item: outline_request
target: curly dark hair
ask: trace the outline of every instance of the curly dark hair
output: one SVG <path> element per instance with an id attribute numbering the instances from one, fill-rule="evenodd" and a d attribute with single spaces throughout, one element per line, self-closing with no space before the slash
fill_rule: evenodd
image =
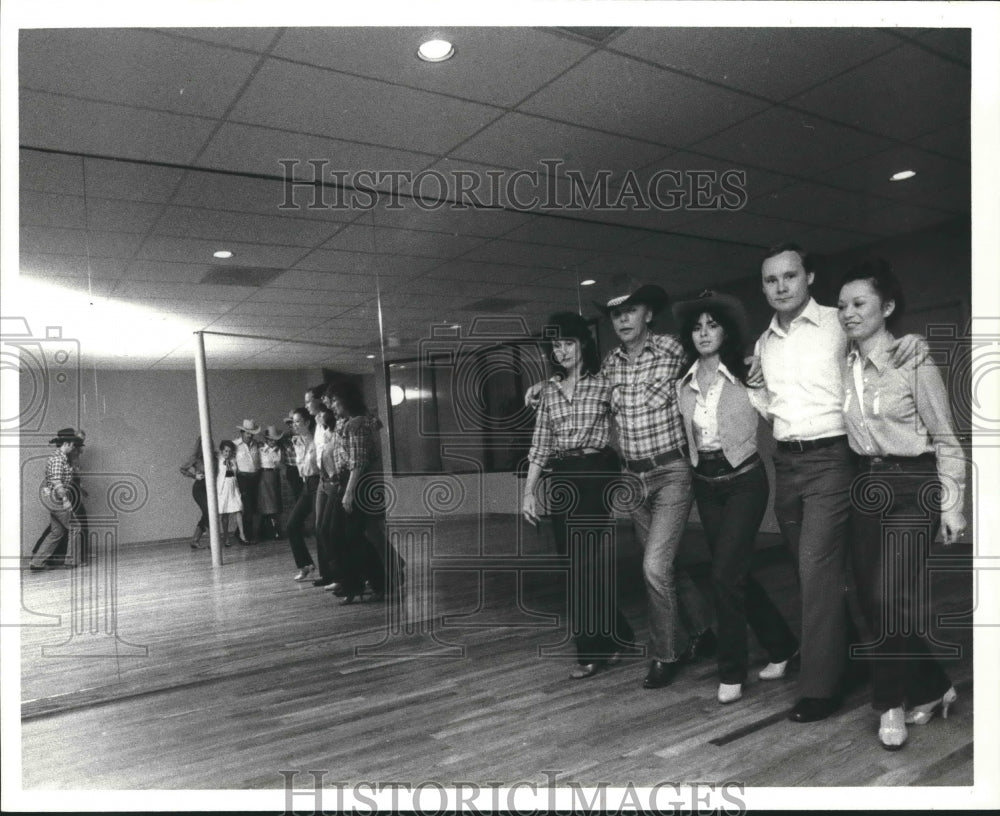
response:
<path id="1" fill-rule="evenodd" d="M 740 328 L 724 310 L 708 305 L 702 309 L 695 309 L 686 314 L 680 325 L 679 338 L 687 356 L 687 365 L 690 366 L 700 356 L 695 346 L 692 336 L 695 326 L 702 314 L 707 314 L 723 328 L 724 336 L 719 351 L 719 358 L 733 376 L 746 386 L 749 369 L 744 360 L 745 339 L 742 335 Z"/>
<path id="2" fill-rule="evenodd" d="M 353 417 L 367 414 L 367 408 L 363 394 L 359 385 L 352 379 L 339 377 L 326 384 L 326 394 L 328 398 L 339 402 L 348 416 Z"/>
<path id="3" fill-rule="evenodd" d="M 897 325 L 904 312 L 905 306 L 905 300 L 901 284 L 887 261 L 881 258 L 867 260 L 855 266 L 842 276 L 839 284 L 840 288 L 849 283 L 860 280 L 868 281 L 879 297 L 882 306 L 891 300 L 895 305 L 892 312 L 885 320 L 887 328 L 892 329 Z"/>

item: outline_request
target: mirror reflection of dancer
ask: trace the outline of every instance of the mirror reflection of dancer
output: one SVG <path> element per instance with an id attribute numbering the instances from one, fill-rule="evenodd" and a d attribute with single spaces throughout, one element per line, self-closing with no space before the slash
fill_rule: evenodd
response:
<path id="1" fill-rule="evenodd" d="M 278 431 L 274 425 L 267 427 L 264 436 L 264 444 L 260 449 L 260 477 L 257 500 L 257 511 L 260 516 L 259 536 L 268 535 L 276 541 L 282 537 L 280 526 L 280 517 L 283 509 L 282 505 L 281 482 L 280 476 L 283 460 L 282 440 L 285 436 L 285 430 Z"/>
<path id="2" fill-rule="evenodd" d="M 758 413 L 749 400 L 746 383 L 748 370 L 743 358 L 748 329 L 745 310 L 738 299 L 706 290 L 698 299 L 676 304 L 673 310 L 679 324 L 681 340 L 692 366 L 678 383 L 678 400 L 694 467 L 694 494 L 712 560 L 711 579 L 717 619 L 719 688 L 716 697 L 721 704 L 732 703 L 741 698 L 748 667 L 747 624 L 765 649 L 772 664 L 788 660 L 797 650 L 798 643 L 785 620 L 750 571 L 757 532 L 768 506 L 769 490 L 767 475 L 757 451 Z"/>
<path id="3" fill-rule="evenodd" d="M 41 490 L 43 501 L 50 514 L 50 530 L 30 560 L 29 568 L 32 572 L 50 569 L 46 563 L 57 547 L 63 535 L 67 535 L 67 549 L 65 567 L 76 567 L 80 556 L 80 525 L 73 512 L 74 502 L 73 468 L 69 458 L 73 449 L 83 443 L 83 439 L 71 428 L 58 430 L 56 437 L 49 442 L 57 447 L 47 461 Z"/>
<path id="4" fill-rule="evenodd" d="M 237 482 L 236 446 L 231 440 L 224 440 L 220 445 L 220 452 L 217 483 L 218 509 L 220 515 L 223 546 L 230 547 L 229 536 L 229 520 L 234 519 L 236 529 L 241 540 L 245 541 L 242 512 L 243 506 Z"/>
<path id="5" fill-rule="evenodd" d="M 947 391 L 936 365 L 929 360 L 895 369 L 888 353 L 895 340 L 891 330 L 903 312 L 903 291 L 886 261 L 876 260 L 855 267 L 844 278 L 838 302 L 839 319 L 850 345 L 843 367 L 845 390 L 844 412 L 850 446 L 859 456 L 859 475 L 853 490 L 850 539 L 856 582 L 867 622 L 874 637 L 872 669 L 872 705 L 881 715 L 878 737 L 884 748 L 898 751 L 908 739 L 906 723 L 925 725 L 938 710 L 945 717 L 958 696 L 947 675 L 928 649 L 929 622 L 927 561 L 931 542 L 940 526 L 944 545 L 951 545 L 964 531 L 965 457 L 954 432 Z"/>
<path id="6" fill-rule="evenodd" d="M 260 477 L 260 444 L 255 436 L 260 432 L 260 428 L 253 419 L 244 419 L 239 428 L 241 438 L 233 440 L 236 452 L 235 459 L 237 470 L 237 483 L 243 508 L 242 513 L 242 523 L 240 529 L 240 544 L 256 544 L 257 502 Z"/>
<path id="7" fill-rule="evenodd" d="M 611 385 L 600 372 L 600 357 L 586 320 L 573 312 L 559 312 L 550 316 L 545 330 L 552 330 L 550 358 L 556 374 L 542 385 L 522 505 L 523 516 L 533 525 L 539 521 L 535 492 L 544 469 L 550 468 L 549 488 L 552 495 L 564 494 L 552 516 L 559 551 L 572 555 L 570 613 L 579 666 L 569 675 L 574 679 L 591 678 L 602 666 L 618 664 L 621 656 L 618 649 L 632 645 L 634 632 L 617 605 L 617 588 L 611 585 L 610 575 L 602 575 L 602 566 L 614 562 L 613 537 L 608 536 L 608 523 L 612 517 L 609 492 L 620 475 L 619 455 L 609 446 Z M 595 523 L 592 531 L 585 529 L 587 519 Z"/>
<path id="8" fill-rule="evenodd" d="M 80 441 L 73 446 L 68 455 L 68 459 L 72 470 L 72 513 L 80 528 L 79 558 L 77 564 L 86 565 L 90 557 L 88 526 L 88 518 L 83 499 L 89 495 L 82 485 L 81 462 L 86 436 L 85 430 L 80 429 L 76 434 Z M 67 560 L 67 552 L 69 541 L 68 534 L 64 531 L 55 549 L 45 562 L 47 566 L 72 566 Z M 52 530 L 51 522 L 37 539 L 32 550 L 32 555 L 36 554 Z M 58 432 L 62 433 L 74 430 L 70 428 Z"/>
<path id="9" fill-rule="evenodd" d="M 294 408 L 290 415 L 296 465 L 303 488 L 297 497 L 286 521 L 286 533 L 296 566 L 298 570 L 293 580 L 300 582 L 310 580 L 315 568 L 314 562 L 305 542 L 305 523 L 315 506 L 320 477 L 314 449 L 314 429 L 311 411 L 304 407 Z"/>
<path id="10" fill-rule="evenodd" d="M 204 462 L 202 451 L 201 436 L 198 435 L 193 453 L 180 467 L 181 474 L 193 480 L 192 489 L 192 497 L 201 512 L 200 518 L 196 524 L 190 544 L 192 549 L 198 549 L 206 547 L 201 542 L 202 537 L 209 527 L 208 514 L 207 491 Z"/>

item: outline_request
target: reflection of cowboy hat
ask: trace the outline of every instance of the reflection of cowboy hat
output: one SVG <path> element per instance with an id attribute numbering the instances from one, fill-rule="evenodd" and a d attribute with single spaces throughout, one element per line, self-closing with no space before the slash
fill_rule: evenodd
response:
<path id="1" fill-rule="evenodd" d="M 260 427 L 251 419 L 244 419 L 241 425 L 237 426 L 240 431 L 244 431 L 252 434 L 256 434 L 260 432 Z"/>
<path id="2" fill-rule="evenodd" d="M 265 432 L 265 439 L 273 441 L 278 441 L 284 437 L 286 432 L 283 430 L 279 432 L 274 425 L 268 426 Z"/>
<path id="3" fill-rule="evenodd" d="M 716 313 L 728 318 L 740 335 L 739 342 L 745 342 L 748 335 L 748 321 L 745 309 L 740 301 L 736 298 L 725 294 L 717 293 L 712 290 L 704 290 L 697 298 L 674 304 L 671 309 L 677 321 L 680 325 L 693 314 L 697 316 L 707 311 Z"/>
<path id="4" fill-rule="evenodd" d="M 77 434 L 74 428 L 70 427 L 58 430 L 55 438 L 50 439 L 50 444 L 60 445 L 69 442 L 79 446 L 83 445 L 83 438 Z"/>
<path id="5" fill-rule="evenodd" d="M 646 284 L 641 286 L 633 292 L 612 298 L 604 305 L 594 302 L 594 305 L 606 315 L 609 315 L 612 309 L 635 304 L 642 304 L 648 306 L 654 314 L 658 313 L 669 304 L 669 297 L 663 288 L 654 284 Z"/>

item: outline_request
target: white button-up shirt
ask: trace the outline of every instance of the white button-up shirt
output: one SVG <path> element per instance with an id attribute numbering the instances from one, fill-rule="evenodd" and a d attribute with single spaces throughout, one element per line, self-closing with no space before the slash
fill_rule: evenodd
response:
<path id="1" fill-rule="evenodd" d="M 820 306 L 811 297 L 803 312 L 793 320 L 787 332 L 781 327 L 776 313 L 768 328 L 757 341 L 754 353 L 759 357 L 765 381 L 765 389 L 748 389 L 751 401 L 764 417 L 773 423 L 773 435 L 778 441 L 807 440 L 843 435 L 847 432 L 843 416 L 844 389 L 842 377 L 842 363 L 846 353 L 846 338 L 839 323 L 837 308 Z"/>

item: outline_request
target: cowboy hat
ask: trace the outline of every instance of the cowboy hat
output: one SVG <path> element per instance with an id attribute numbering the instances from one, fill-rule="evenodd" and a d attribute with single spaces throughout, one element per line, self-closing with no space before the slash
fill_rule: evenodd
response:
<path id="1" fill-rule="evenodd" d="M 594 305 L 608 317 L 609 313 L 613 309 L 635 304 L 643 304 L 650 308 L 654 314 L 658 313 L 669 304 L 669 297 L 663 288 L 654 284 L 644 284 L 630 293 L 611 298 L 605 305 L 593 301 Z"/>
<path id="2" fill-rule="evenodd" d="M 83 438 L 78 435 L 74 428 L 70 427 L 58 430 L 56 436 L 50 440 L 49 444 L 53 444 L 60 445 L 64 443 L 70 442 L 76 445 L 83 445 Z"/>
<path id="3" fill-rule="evenodd" d="M 284 430 L 278 431 L 274 425 L 267 427 L 264 435 L 266 440 L 278 441 L 284 437 L 286 432 Z"/>
<path id="4" fill-rule="evenodd" d="M 237 426 L 240 431 L 244 431 L 252 434 L 256 434 L 260 432 L 260 427 L 251 419 L 244 419 L 241 425 Z"/>
<path id="5" fill-rule="evenodd" d="M 706 289 L 697 298 L 673 304 L 672 309 L 675 318 L 679 324 L 683 324 L 693 313 L 695 317 L 705 312 L 712 312 L 727 317 L 740 334 L 740 338 L 744 343 L 748 336 L 749 326 L 746 312 L 742 304 L 737 298 Z"/>

